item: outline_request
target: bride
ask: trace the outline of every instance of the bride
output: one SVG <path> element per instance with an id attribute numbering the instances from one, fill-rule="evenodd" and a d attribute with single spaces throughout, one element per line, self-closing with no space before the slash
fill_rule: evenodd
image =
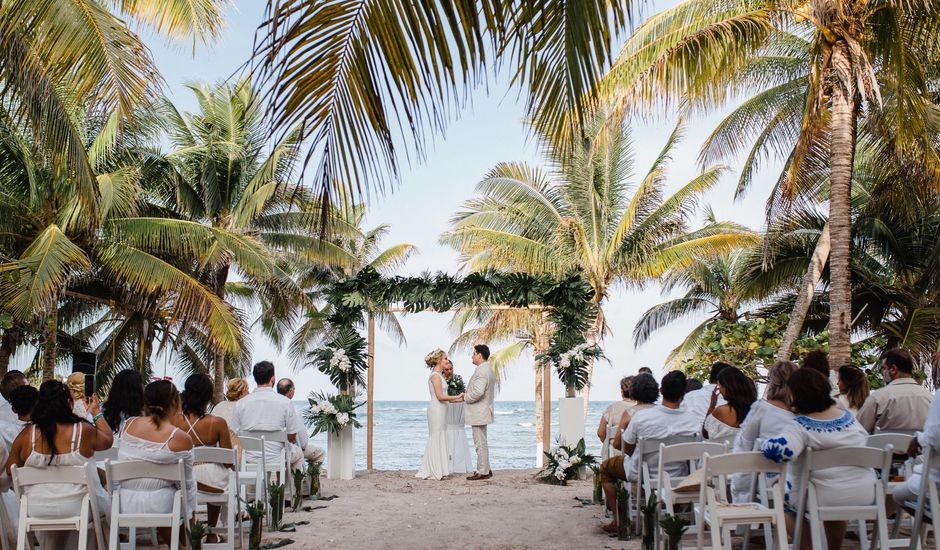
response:
<path id="1" fill-rule="evenodd" d="M 447 364 L 447 357 L 444 351 L 438 349 L 427 355 L 424 362 L 432 371 L 428 380 L 428 386 L 431 399 L 427 408 L 428 428 L 429 434 L 422 466 L 415 477 L 423 479 L 433 478 L 439 480 L 450 474 L 448 465 L 449 455 L 446 434 L 446 425 L 447 403 L 463 401 L 463 394 L 452 396 L 447 396 L 446 385 L 442 372 Z"/>

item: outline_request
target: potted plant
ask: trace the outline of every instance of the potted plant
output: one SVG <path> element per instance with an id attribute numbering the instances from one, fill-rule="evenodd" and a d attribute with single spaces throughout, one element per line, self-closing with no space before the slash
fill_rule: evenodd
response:
<path id="1" fill-rule="evenodd" d="M 630 535 L 629 502 L 629 497 L 628 492 L 625 486 L 619 485 L 617 492 L 617 532 L 619 540 L 628 540 Z"/>
<path id="2" fill-rule="evenodd" d="M 262 525 L 265 512 L 265 504 L 259 500 L 255 500 L 246 506 L 246 511 L 248 514 L 251 522 L 249 540 L 249 550 L 255 550 L 260 549 L 262 536 Z"/>
<path id="3" fill-rule="evenodd" d="M 310 499 L 316 500 L 320 498 L 321 485 L 320 483 L 321 463 L 312 462 L 308 462 L 307 471 L 310 481 Z"/>
<path id="4" fill-rule="evenodd" d="M 285 485 L 280 483 L 272 482 L 269 487 L 269 503 L 271 507 L 271 523 L 270 527 L 272 531 L 277 529 L 281 525 L 284 509 Z"/>
<path id="5" fill-rule="evenodd" d="M 600 479 L 599 470 L 598 466 L 595 465 L 590 467 L 594 475 L 594 480 L 593 501 L 595 504 L 602 505 L 604 504 L 604 498 L 603 487 Z"/>
<path id="6" fill-rule="evenodd" d="M 681 540 L 689 525 L 689 521 L 677 515 L 668 515 L 659 522 L 666 536 L 667 550 L 679 550 Z"/>
<path id="7" fill-rule="evenodd" d="M 306 474 L 303 469 L 292 469 L 292 475 L 294 487 L 292 502 L 292 510 L 296 512 L 300 511 L 304 498 L 303 497 L 303 487 Z"/>
<path id="8" fill-rule="evenodd" d="M 200 521 L 195 521 L 187 528 L 187 538 L 190 550 L 201 550 L 204 537 L 209 533 L 208 525 Z"/>
<path id="9" fill-rule="evenodd" d="M 639 507 L 642 518 L 641 528 L 642 538 L 642 546 L 643 550 L 653 550 L 655 539 L 655 518 L 659 504 L 655 494 L 650 494 L 647 502 Z"/>

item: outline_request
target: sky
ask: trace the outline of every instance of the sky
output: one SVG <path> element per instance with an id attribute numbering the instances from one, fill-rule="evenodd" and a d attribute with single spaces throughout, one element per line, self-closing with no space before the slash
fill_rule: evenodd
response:
<path id="1" fill-rule="evenodd" d="M 441 271 L 455 273 L 460 267 L 457 252 L 439 244 L 439 237 L 448 227 L 449 219 L 473 193 L 476 185 L 488 169 L 502 161 L 522 161 L 540 165 L 539 151 L 523 125 L 524 107 L 515 90 L 508 90 L 502 76 L 486 87 L 473 91 L 470 106 L 429 148 L 426 161 L 406 166 L 393 192 L 370 199 L 366 227 L 387 223 L 391 229 L 385 245 L 409 242 L 419 249 L 402 271 L 402 275 Z M 165 94 L 182 110 L 194 110 L 194 98 L 185 85 L 192 82 L 214 82 L 231 77 L 250 56 L 255 29 L 263 17 L 263 0 L 239 0 L 228 11 L 222 40 L 210 48 L 199 46 L 194 57 L 192 48 L 168 45 L 163 39 L 143 34 L 165 81 Z M 662 296 L 660 286 L 652 283 L 640 291 L 615 288 L 604 306 L 610 330 L 602 343 L 610 364 L 601 363 L 595 369 L 591 400 L 619 399 L 618 380 L 646 365 L 661 377 L 665 357 L 701 319 L 673 324 L 658 333 L 640 348 L 635 348 L 631 331 L 642 312 L 670 296 Z M 402 347 L 380 332 L 376 342 L 375 399 L 380 400 L 425 400 L 428 396 L 423 357 L 434 348 L 448 349 L 456 336 L 448 328 L 451 314 L 423 313 L 399 317 L 408 342 Z M 763 172 L 748 197 L 734 202 L 733 192 L 738 171 L 733 164 L 730 174 L 702 201 L 712 208 L 719 220 L 731 220 L 758 230 L 763 224 L 764 203 L 774 177 L 772 169 Z M 688 120 L 686 138 L 679 148 L 668 179 L 671 191 L 698 174 L 697 151 L 705 137 L 720 119 L 720 114 Z M 637 172 L 645 172 L 677 122 L 673 113 L 654 113 L 634 125 L 634 150 Z M 253 361 L 273 360 L 280 375 L 292 377 L 298 385 L 298 395 L 333 389 L 326 377 L 313 370 L 295 369 L 285 353 L 275 348 L 256 332 L 252 335 Z M 510 367 L 500 387 L 498 400 L 533 400 L 534 376 L 531 354 Z M 467 378 L 472 371 L 469 356 L 454 356 L 456 372 Z M 553 377 L 553 399 L 563 395 L 562 385 Z M 649 8 L 649 14 L 673 3 L 659 1 Z"/>

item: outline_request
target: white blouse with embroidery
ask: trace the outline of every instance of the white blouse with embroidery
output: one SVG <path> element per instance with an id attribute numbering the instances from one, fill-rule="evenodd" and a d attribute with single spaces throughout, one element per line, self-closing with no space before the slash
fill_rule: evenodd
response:
<path id="1" fill-rule="evenodd" d="M 815 451 L 850 446 L 864 446 L 869 435 L 849 411 L 844 411 L 839 417 L 827 420 L 816 419 L 803 415 L 798 415 L 782 427 L 780 433 L 767 439 L 762 446 L 764 456 L 777 462 L 788 462 L 786 505 L 790 511 L 796 511 L 795 493 L 801 485 L 803 451 L 809 447 Z M 876 478 L 874 470 L 866 468 L 842 466 L 821 470 L 813 470 L 809 476 L 817 488 L 821 506 L 866 505 L 874 502 L 874 485 Z"/>

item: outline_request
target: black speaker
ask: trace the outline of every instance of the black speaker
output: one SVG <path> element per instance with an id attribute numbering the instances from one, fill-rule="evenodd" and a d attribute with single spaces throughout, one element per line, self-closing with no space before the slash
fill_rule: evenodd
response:
<path id="1" fill-rule="evenodd" d="M 85 374 L 85 392 L 86 396 L 92 396 L 95 392 L 95 382 L 97 355 L 92 352 L 73 352 L 72 359 L 73 373 L 78 372 Z"/>

